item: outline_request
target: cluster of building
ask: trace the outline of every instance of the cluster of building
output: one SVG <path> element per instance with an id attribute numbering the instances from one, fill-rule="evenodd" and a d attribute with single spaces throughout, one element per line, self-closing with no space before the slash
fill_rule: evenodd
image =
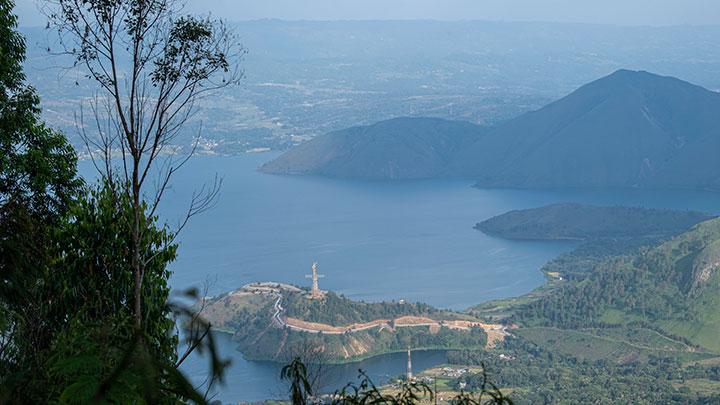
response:
<path id="1" fill-rule="evenodd" d="M 470 371 L 466 368 L 460 368 L 444 367 L 440 369 L 441 371 L 441 376 L 451 378 L 457 378 L 462 376 L 468 373 Z"/>

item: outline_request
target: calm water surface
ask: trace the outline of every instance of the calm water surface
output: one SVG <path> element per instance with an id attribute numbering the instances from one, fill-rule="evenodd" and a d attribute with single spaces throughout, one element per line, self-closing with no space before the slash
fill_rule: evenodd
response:
<path id="1" fill-rule="evenodd" d="M 199 286 L 207 279 L 214 280 L 210 294 L 221 293 L 255 281 L 274 281 L 307 285 L 305 277 L 313 261 L 318 261 L 320 272 L 328 276 L 321 280 L 321 287 L 341 293 L 353 299 L 370 301 L 400 299 L 425 302 L 435 306 L 460 310 L 487 300 L 523 294 L 540 285 L 544 280 L 538 269 L 547 261 L 574 246 L 565 242 L 520 242 L 491 238 L 472 228 L 475 223 L 513 209 L 534 207 L 557 202 L 578 202 L 598 204 L 693 209 L 717 213 L 720 209 L 720 194 L 693 191 L 611 190 L 485 190 L 471 188 L 472 181 L 417 181 L 397 183 L 345 181 L 319 178 L 274 176 L 258 173 L 256 168 L 276 154 L 262 154 L 234 157 L 197 157 L 176 177 L 162 209 L 164 219 L 171 223 L 177 221 L 188 203 L 191 193 L 218 174 L 225 179 L 219 201 L 213 210 L 195 218 L 182 234 L 179 260 L 173 264 L 172 286 L 176 288 Z M 225 385 L 219 389 L 218 399 L 226 402 L 251 401 L 285 396 L 278 384 L 279 364 L 245 361 L 226 335 L 219 337 L 223 354 L 234 359 Z M 333 389 L 356 377 L 358 367 L 367 370 L 374 379 L 380 380 L 402 373 L 406 364 L 404 354 L 383 356 L 332 370 L 335 381 L 328 382 Z M 416 353 L 414 360 L 416 371 L 445 362 L 442 352 Z M 196 380 L 202 382 L 206 365 L 205 359 L 193 358 L 184 369 Z"/>

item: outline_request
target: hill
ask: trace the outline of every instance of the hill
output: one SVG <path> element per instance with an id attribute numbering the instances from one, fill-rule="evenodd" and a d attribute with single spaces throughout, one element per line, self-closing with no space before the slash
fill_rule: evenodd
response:
<path id="1" fill-rule="evenodd" d="M 545 327 L 557 328 L 561 331 L 616 328 L 626 331 L 641 329 L 653 330 L 670 339 L 683 342 L 696 348 L 695 351 L 707 351 L 720 354 L 720 313 L 717 309 L 720 304 L 720 218 L 699 223 L 690 230 L 652 248 L 640 248 L 631 254 L 622 254 L 591 262 L 591 268 L 584 273 L 574 272 L 572 277 L 562 282 L 554 281 L 552 287 L 511 304 L 503 310 L 508 319 L 530 328 Z M 476 315 L 497 313 L 497 305 L 486 304 L 470 312 Z M 558 273 L 563 274 L 562 268 L 557 268 Z"/>
<path id="2" fill-rule="evenodd" d="M 611 403 L 717 403 L 720 382 L 720 311 L 720 219 L 715 218 L 700 223 L 673 238 L 645 247 L 607 249 L 607 240 L 589 240 L 571 255 L 564 255 L 547 264 L 544 269 L 552 268 L 560 277 L 550 278 L 547 284 L 524 296 L 481 304 L 467 311 L 471 315 L 515 326 L 501 345 L 488 351 L 469 350 L 449 355 L 449 362 L 464 365 L 484 364 L 501 387 L 512 389 L 512 396 L 516 403 L 582 403 L 596 401 Z M 482 382 L 481 375 L 468 375 L 458 380 L 470 389 Z M 559 394 L 558 387 L 573 387 Z"/>
<path id="3" fill-rule="evenodd" d="M 425 118 L 407 118 L 384 121 L 371 126 L 351 128 L 326 134 L 296 147 L 261 168 L 267 173 L 308 174 L 345 178 L 394 180 L 439 177 L 474 178 L 480 187 L 631 187 L 720 189 L 720 160 L 716 153 L 720 146 L 720 94 L 678 79 L 645 72 L 620 70 L 612 74 L 581 87 L 567 96 L 536 111 L 527 113 L 489 130 L 469 123 Z"/>
<path id="4" fill-rule="evenodd" d="M 610 239 L 654 239 L 673 236 L 687 230 L 695 224 L 713 218 L 711 215 L 690 211 L 625 207 L 616 206 L 604 207 L 580 204 L 555 204 L 537 208 L 511 211 L 478 223 L 475 227 L 487 234 L 508 239 L 535 240 L 567 240 Z"/>
<path id="5" fill-rule="evenodd" d="M 449 349 L 472 348 L 481 349 L 503 340 L 507 333 L 502 325 L 489 324 L 466 314 L 437 309 L 421 303 L 387 302 L 374 303 L 356 302 L 330 292 L 325 293 L 323 299 L 309 299 L 307 291 L 274 282 L 248 285 L 205 302 L 203 313 L 216 329 L 232 333 L 240 351 L 249 359 L 285 361 L 308 351 L 322 354 L 323 361 L 334 363 L 353 361 L 389 352 L 403 351 L 410 347 L 414 349 Z"/>
<path id="6" fill-rule="evenodd" d="M 621 70 L 584 86 L 571 94 L 536 111 L 525 114 L 495 129 L 472 146 L 462 151 L 453 159 L 452 170 L 455 174 L 477 178 L 479 187 L 623 187 L 720 188 L 720 160 L 715 152 L 720 148 L 720 94 L 675 78 L 659 76 L 651 73 Z"/>
<path id="7" fill-rule="evenodd" d="M 446 170 L 450 160 L 460 150 L 468 146 L 476 140 L 485 132 L 484 128 L 470 123 L 430 118 L 398 118 L 377 123 L 373 125 L 354 127 L 322 135 L 295 147 L 279 157 L 261 167 L 262 172 L 277 174 L 304 174 L 343 178 L 370 179 L 410 179 L 442 177 L 447 175 Z"/>

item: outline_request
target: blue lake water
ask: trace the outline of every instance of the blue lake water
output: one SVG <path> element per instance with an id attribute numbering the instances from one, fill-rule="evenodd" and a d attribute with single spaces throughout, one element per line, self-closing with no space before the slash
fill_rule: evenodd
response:
<path id="1" fill-rule="evenodd" d="M 256 168 L 276 155 L 271 153 L 233 157 L 196 157 L 176 176 L 161 211 L 165 220 L 171 224 L 177 221 L 188 204 L 191 194 L 218 174 L 225 180 L 217 205 L 212 211 L 194 218 L 181 236 L 180 257 L 173 265 L 172 285 L 176 288 L 199 286 L 208 278 L 213 282 L 210 295 L 231 290 L 253 281 L 275 281 L 306 285 L 311 263 L 317 260 L 322 274 L 321 288 L 335 291 L 357 300 L 399 300 L 421 301 L 435 306 L 460 310 L 487 300 L 524 294 L 544 282 L 539 268 L 548 260 L 574 247 L 568 242 L 520 242 L 491 238 L 472 228 L 475 223 L 510 210 L 563 202 L 692 209 L 716 213 L 720 211 L 720 193 L 695 191 L 621 190 L 482 190 L 471 187 L 473 181 L 416 181 L 396 183 L 347 181 L 309 177 L 272 176 L 259 173 Z M 225 402 L 252 401 L 285 396 L 278 384 L 279 364 L 245 361 L 226 334 L 219 339 L 222 353 L 234 360 L 225 385 L 220 387 L 217 398 Z M 329 387 L 336 388 L 356 377 L 358 367 L 367 370 L 370 376 L 378 380 L 401 373 L 405 366 L 405 356 L 398 354 L 379 357 L 356 364 L 334 368 Z M 414 361 L 417 371 L 446 361 L 443 352 L 416 353 Z M 197 381 L 203 381 L 206 366 L 204 359 L 193 358 L 183 369 Z M 90 169 L 86 161 L 82 166 L 83 172 Z"/>

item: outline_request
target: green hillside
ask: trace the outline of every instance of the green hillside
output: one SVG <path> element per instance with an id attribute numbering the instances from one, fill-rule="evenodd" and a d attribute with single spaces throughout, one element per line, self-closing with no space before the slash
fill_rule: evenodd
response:
<path id="1" fill-rule="evenodd" d="M 720 402 L 720 246 L 720 219 L 710 219 L 668 240 L 647 246 L 632 239 L 625 241 L 626 247 L 618 246 L 606 240 L 590 240 L 571 253 L 562 255 L 545 265 L 543 271 L 561 273 L 564 279 L 552 278 L 542 287 L 521 297 L 490 302 L 471 308 L 468 312 L 473 315 L 512 324 L 512 336 L 494 349 L 481 351 L 471 350 L 451 353 L 448 358 L 451 363 L 466 365 L 483 364 L 498 385 L 512 393 L 513 400 L 519 404 L 550 403 L 568 404 L 587 403 L 675 403 L 712 404 Z M 457 378 L 455 384 L 471 390 L 483 382 L 481 374 L 468 374 Z"/>
<path id="2" fill-rule="evenodd" d="M 566 329 L 576 329 L 637 324 L 683 340 L 704 350 L 720 353 L 720 259 L 720 219 L 713 219 L 699 224 L 690 230 L 654 248 L 641 249 L 634 254 L 611 257 L 596 264 L 586 277 L 564 283 L 545 295 L 519 308 L 514 317 L 516 321 L 526 325 L 551 326 Z"/>
<path id="3" fill-rule="evenodd" d="M 414 350 L 431 349 L 458 349 L 467 348 L 482 349 L 488 344 L 488 335 L 481 326 L 477 325 L 478 319 L 463 313 L 437 309 L 425 304 L 417 303 L 386 302 L 368 303 L 355 301 L 328 291 L 321 299 L 309 299 L 307 291 L 292 287 L 267 287 L 280 284 L 265 283 L 261 288 L 251 285 L 206 301 L 203 314 L 213 325 L 216 330 L 232 333 L 234 340 L 245 357 L 253 359 L 286 362 L 297 356 L 305 357 L 310 353 L 320 358 L 323 362 L 336 363 L 355 361 L 386 353 L 404 351 L 409 347 Z M 472 322 L 461 327 L 452 322 Z"/>

